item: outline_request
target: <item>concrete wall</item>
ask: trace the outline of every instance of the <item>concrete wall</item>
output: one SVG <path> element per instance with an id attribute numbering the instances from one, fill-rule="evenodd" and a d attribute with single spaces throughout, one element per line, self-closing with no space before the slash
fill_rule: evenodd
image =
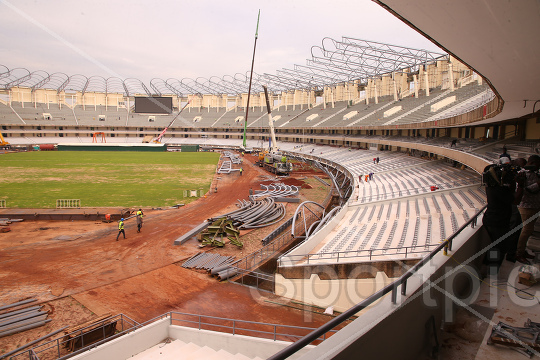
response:
<path id="1" fill-rule="evenodd" d="M 299 301 L 306 304 L 313 304 L 325 308 L 333 306 L 336 311 L 342 312 L 350 308 L 354 305 L 360 302 L 393 281 L 386 276 L 384 272 L 377 272 L 375 278 L 367 279 L 347 279 L 323 280 L 316 274 L 311 274 L 310 279 L 288 279 L 279 274 L 275 274 L 275 294 L 287 298 Z"/>

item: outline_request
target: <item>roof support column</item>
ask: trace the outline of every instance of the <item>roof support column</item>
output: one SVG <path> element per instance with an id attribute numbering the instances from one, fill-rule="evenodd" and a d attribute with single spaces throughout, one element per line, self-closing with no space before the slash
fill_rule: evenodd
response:
<path id="1" fill-rule="evenodd" d="M 448 62 L 448 77 L 450 84 L 449 83 L 449 88 L 452 92 L 453 91 L 455 90 L 454 85 L 453 69 L 452 62 Z"/>
<path id="2" fill-rule="evenodd" d="M 393 89 L 394 97 L 394 101 L 398 101 L 398 97 L 397 86 L 396 81 L 394 75 L 395 77 L 395 73 L 394 72 L 392 76 L 393 84 Z"/>
<path id="3" fill-rule="evenodd" d="M 426 96 L 429 96 L 430 94 L 429 80 L 428 75 L 428 73 L 425 69 L 424 71 L 424 78 L 425 82 Z"/>

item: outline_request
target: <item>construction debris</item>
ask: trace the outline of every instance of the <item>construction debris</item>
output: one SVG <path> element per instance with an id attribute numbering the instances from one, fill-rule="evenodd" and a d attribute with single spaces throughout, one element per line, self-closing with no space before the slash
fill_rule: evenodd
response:
<path id="1" fill-rule="evenodd" d="M 198 253 L 187 260 L 182 264 L 182 267 L 187 268 L 203 269 L 211 272 L 215 269 L 220 268 L 224 266 L 228 266 L 233 263 L 235 257 L 231 256 L 222 256 L 218 254 Z"/>
<path id="2" fill-rule="evenodd" d="M 212 222 L 206 229 L 199 233 L 198 241 L 201 241 L 201 246 L 203 247 L 207 245 L 221 247 L 225 246 L 225 239 L 228 239 L 230 243 L 238 247 L 243 247 L 243 243 L 239 239 L 239 230 L 237 230 L 233 224 L 233 220 L 223 217 Z"/>
<path id="3" fill-rule="evenodd" d="M 496 344 L 509 347 L 531 358 L 535 351 L 540 351 L 540 323 L 535 323 L 529 319 L 524 325 L 524 327 L 514 327 L 501 322 L 500 322 L 495 326 L 493 326 L 491 334 L 487 341 L 488 345 Z"/>
<path id="4" fill-rule="evenodd" d="M 52 320 L 47 319 L 48 313 L 47 311 L 41 311 L 42 306 L 34 306 L 0 314 L 0 337 L 11 335 L 23 331 L 44 325 Z M 0 310 L 16 307 L 32 302 L 37 301 L 34 299 L 30 299 L 1 307 Z"/>

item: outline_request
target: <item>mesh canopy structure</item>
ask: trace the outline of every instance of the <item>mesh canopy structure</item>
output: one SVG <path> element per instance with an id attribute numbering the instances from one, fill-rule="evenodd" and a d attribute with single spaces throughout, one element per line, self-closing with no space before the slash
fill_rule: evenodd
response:
<path id="1" fill-rule="evenodd" d="M 276 74 L 253 74 L 252 94 L 263 92 L 263 84 L 271 93 L 289 92 L 297 90 L 316 91 L 321 90 L 325 87 L 349 82 L 366 83 L 368 79 L 377 77 L 394 72 L 417 71 L 420 67 L 438 60 L 448 60 L 447 54 L 346 37 L 339 40 L 325 37 L 320 46 L 311 46 L 311 58 L 307 60 L 305 65 L 294 65 L 293 69 L 284 68 L 276 71 Z M 200 77 L 195 79 L 187 78 L 180 79 L 172 78 L 167 79 L 153 78 L 147 87 L 141 80 L 133 78 L 121 79 L 117 77 L 86 76 L 79 74 L 69 76 L 64 73 L 56 73 L 50 74 L 43 70 L 31 71 L 24 68 L 10 69 L 0 64 L 0 90 L 8 90 L 14 87 L 28 87 L 32 89 L 50 89 L 59 92 L 81 92 L 84 96 L 86 92 L 116 93 L 126 96 L 143 95 L 152 96 L 175 95 L 181 97 L 203 94 L 237 96 L 248 92 L 249 78 L 248 73 L 206 78 Z"/>

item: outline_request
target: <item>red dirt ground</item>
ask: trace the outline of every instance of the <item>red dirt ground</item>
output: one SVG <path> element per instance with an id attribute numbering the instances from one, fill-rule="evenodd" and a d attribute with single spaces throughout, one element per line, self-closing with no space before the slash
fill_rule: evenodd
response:
<path id="1" fill-rule="evenodd" d="M 137 233 L 134 219 L 126 222 L 126 238 L 115 241 L 117 233 L 116 221 L 110 224 L 87 221 L 72 222 L 60 221 L 27 221 L 10 224 L 12 232 L 0 233 L 0 305 L 13 303 L 28 298 L 34 298 L 45 305 L 45 310 L 56 308 L 49 316 L 53 321 L 42 327 L 0 339 L 0 355 L 62 326 L 79 324 L 105 313 L 123 313 L 137 321 L 142 322 L 171 310 L 255 321 L 316 327 L 329 320 L 328 316 L 309 313 L 287 307 L 270 304 L 263 298 L 276 299 L 271 293 L 260 293 L 232 283 L 220 282 L 207 275 L 183 268 L 177 264 L 199 252 L 198 242 L 192 239 L 180 246 L 173 246 L 174 240 L 208 218 L 233 210 L 237 199 L 247 199 L 249 188 L 258 189 L 269 174 L 254 165 L 255 156 L 245 155 L 242 176 L 237 172 L 220 175 L 217 181 L 218 193 L 212 192 L 180 209 L 145 210 L 145 222 L 141 233 Z M 52 240 L 61 235 L 71 235 L 74 240 Z"/>

